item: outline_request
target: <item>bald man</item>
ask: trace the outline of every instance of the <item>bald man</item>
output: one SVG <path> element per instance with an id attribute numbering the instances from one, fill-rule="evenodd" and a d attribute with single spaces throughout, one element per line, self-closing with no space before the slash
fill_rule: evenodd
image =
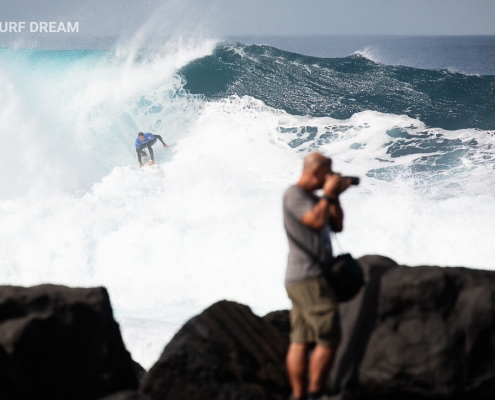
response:
<path id="1" fill-rule="evenodd" d="M 336 297 L 322 274 L 321 265 L 332 261 L 333 257 L 329 231 L 340 232 L 343 228 L 343 213 L 338 196 L 351 185 L 350 179 L 344 179 L 338 174 L 332 172 L 331 160 L 319 153 L 312 153 L 305 157 L 302 174 L 297 184 L 287 188 L 283 198 L 283 207 L 284 223 L 289 242 L 289 253 L 285 281 L 287 293 L 292 302 L 291 317 L 291 341 L 286 360 L 287 367 L 292 389 L 292 399 L 320 400 L 326 398 L 324 394 L 325 382 L 331 367 L 335 351 L 340 339 L 340 325 Z M 308 357 L 309 345 L 316 343 L 309 362 Z M 323 197 L 317 197 L 314 192 L 319 189 L 323 189 Z M 306 382 L 309 367 L 309 389 Z"/>

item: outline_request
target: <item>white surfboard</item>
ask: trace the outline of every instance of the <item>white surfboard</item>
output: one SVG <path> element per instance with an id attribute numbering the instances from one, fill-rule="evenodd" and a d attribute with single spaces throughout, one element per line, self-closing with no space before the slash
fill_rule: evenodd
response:
<path id="1" fill-rule="evenodd" d="M 158 164 L 154 163 L 153 165 L 149 165 L 149 162 L 147 157 L 142 157 L 143 166 L 140 169 L 145 172 L 148 173 L 159 173 L 161 170 L 160 166 Z"/>

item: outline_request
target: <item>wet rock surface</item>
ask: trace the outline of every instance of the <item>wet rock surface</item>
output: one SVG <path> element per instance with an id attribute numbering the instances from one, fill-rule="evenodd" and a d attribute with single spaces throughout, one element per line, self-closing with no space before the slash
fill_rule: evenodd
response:
<path id="1" fill-rule="evenodd" d="M 0 287 L 0 400 L 34 400 L 38 399 L 63 400 L 96 399 L 120 390 L 137 389 L 138 383 L 130 355 L 125 349 L 118 325 L 113 318 L 112 311 L 107 291 L 103 288 L 82 289 L 53 285 L 42 285 L 29 288 L 6 286 Z"/>
<path id="2" fill-rule="evenodd" d="M 409 267 L 396 265 L 392 260 L 377 256 L 366 256 L 359 260 L 369 281 L 356 298 L 340 307 L 344 340 L 339 349 L 331 380 L 334 390 L 343 393 L 342 398 L 363 399 L 484 399 L 495 398 L 495 272 L 460 268 L 445 268 L 430 266 Z"/>
<path id="3" fill-rule="evenodd" d="M 253 314 L 247 306 L 229 301 L 220 301 L 187 322 L 165 348 L 160 358 L 148 373 L 131 359 L 123 344 L 118 325 L 114 320 L 107 292 L 104 288 L 82 289 L 51 285 L 42 285 L 30 288 L 0 286 L 0 400 L 70 399 L 75 400 L 164 400 L 170 399 L 241 400 L 286 400 L 290 392 L 285 363 L 290 327 L 289 311 L 285 310 L 272 312 L 261 318 Z M 340 304 L 342 338 L 328 382 L 336 400 L 430 400 L 495 399 L 495 272 L 462 268 L 444 268 L 432 266 L 406 267 L 380 255 L 359 258 L 367 283 L 353 300 Z"/>

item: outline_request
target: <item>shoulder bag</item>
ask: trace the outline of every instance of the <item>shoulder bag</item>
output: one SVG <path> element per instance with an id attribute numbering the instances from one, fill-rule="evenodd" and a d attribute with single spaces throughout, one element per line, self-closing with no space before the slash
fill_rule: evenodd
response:
<path id="1" fill-rule="evenodd" d="M 295 243 L 312 258 L 316 261 L 322 270 L 324 276 L 336 295 L 338 301 L 343 302 L 351 300 L 358 292 L 364 284 L 364 276 L 361 268 L 358 262 L 348 253 L 339 255 L 333 259 L 331 263 L 322 263 L 319 257 L 318 257 L 291 235 L 286 228 L 287 235 L 291 238 L 291 240 Z"/>

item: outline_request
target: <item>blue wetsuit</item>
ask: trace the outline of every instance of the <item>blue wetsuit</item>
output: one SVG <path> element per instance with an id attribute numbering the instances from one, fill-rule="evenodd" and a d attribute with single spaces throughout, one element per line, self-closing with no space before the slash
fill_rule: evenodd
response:
<path id="1" fill-rule="evenodd" d="M 135 142 L 136 150 L 138 157 L 139 163 L 142 164 L 141 157 L 143 155 L 147 155 L 144 151 L 145 148 L 148 148 L 152 160 L 154 161 L 154 156 L 153 151 L 151 146 L 155 144 L 157 140 L 157 139 L 164 145 L 166 144 L 165 143 L 161 137 L 160 135 L 154 135 L 151 133 L 145 133 L 144 136 L 144 140 L 142 143 L 139 137 L 139 135 Z"/>

